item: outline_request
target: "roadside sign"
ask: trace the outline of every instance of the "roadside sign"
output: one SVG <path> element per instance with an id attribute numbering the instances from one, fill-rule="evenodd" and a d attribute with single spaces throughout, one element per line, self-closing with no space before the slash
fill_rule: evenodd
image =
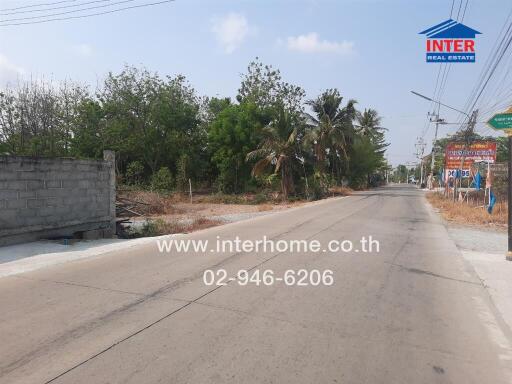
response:
<path id="1" fill-rule="evenodd" d="M 468 169 L 459 170 L 457 169 L 448 169 L 447 168 L 446 173 L 449 179 L 451 177 L 455 178 L 457 176 L 457 172 L 461 178 L 466 178 L 470 177 L 470 170 Z"/>
<path id="2" fill-rule="evenodd" d="M 462 160 L 464 159 L 464 164 L 462 164 L 462 169 L 469 169 L 474 162 L 482 162 L 482 161 L 494 163 L 496 159 L 496 153 L 497 147 L 495 142 L 479 141 L 481 142 L 475 142 L 470 145 L 467 145 L 463 143 L 453 142 L 448 143 L 445 150 L 445 167 L 448 169 L 461 169 Z"/>
<path id="3" fill-rule="evenodd" d="M 487 123 L 488 125 L 494 129 L 499 130 L 503 130 L 512 129 L 512 113 L 498 113 L 500 114 L 495 114 Z"/>

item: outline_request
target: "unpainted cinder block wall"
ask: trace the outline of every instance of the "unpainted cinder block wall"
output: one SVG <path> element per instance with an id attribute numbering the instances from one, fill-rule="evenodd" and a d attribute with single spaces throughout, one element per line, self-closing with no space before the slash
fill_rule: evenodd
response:
<path id="1" fill-rule="evenodd" d="M 115 235 L 115 157 L 113 151 L 104 151 L 104 160 L 81 160 L 65 158 L 49 158 L 6 156 L 0 156 L 0 245 L 10 244 L 43 239 L 77 235 L 95 233 L 97 237 L 109 237 Z"/>

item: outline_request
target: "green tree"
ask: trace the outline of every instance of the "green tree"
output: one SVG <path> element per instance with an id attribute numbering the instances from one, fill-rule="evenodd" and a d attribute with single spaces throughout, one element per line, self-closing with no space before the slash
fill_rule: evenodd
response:
<path id="1" fill-rule="evenodd" d="M 73 133 L 73 139 L 71 143 L 71 155 L 76 157 L 97 158 L 102 158 L 104 149 L 107 149 L 105 139 L 105 116 L 103 108 L 98 101 L 89 98 L 83 100 L 77 107 L 77 115 L 71 130 Z"/>
<path id="2" fill-rule="evenodd" d="M 345 171 L 349 168 L 349 158 L 350 147 L 354 137 L 355 132 L 353 123 L 356 113 L 355 104 L 356 100 L 349 100 L 343 108 L 341 105 L 343 98 L 337 89 L 328 89 L 315 99 L 306 103 L 312 108 L 314 115 L 307 114 L 310 128 L 307 134 L 306 141 L 313 146 L 317 165 L 317 169 L 321 172 L 325 172 L 329 165 L 333 173 L 336 168 L 336 172 L 339 178 L 340 172 L 339 163 L 341 159 L 345 164 Z"/>
<path id="3" fill-rule="evenodd" d="M 247 69 L 247 73 L 242 76 L 242 82 L 238 93 L 237 100 L 241 103 L 247 102 L 252 103 L 263 110 L 274 110 L 277 115 L 282 107 L 289 113 L 296 114 L 303 112 L 303 101 L 305 94 L 304 90 L 300 87 L 283 81 L 280 71 L 274 68 L 270 65 L 263 65 L 257 57 L 256 60 L 250 63 Z"/>
<path id="4" fill-rule="evenodd" d="M 144 165 L 139 161 L 134 161 L 130 163 L 129 163 L 126 169 L 125 175 L 125 179 L 128 184 L 135 185 L 140 185 L 142 182 L 144 175 Z"/>
<path id="5" fill-rule="evenodd" d="M 298 162 L 297 155 L 297 138 L 299 134 L 300 123 L 294 119 L 294 115 L 282 108 L 279 112 L 278 117 L 265 126 L 262 131 L 262 140 L 259 148 L 248 153 L 247 158 L 248 161 L 259 159 L 254 165 L 252 171 L 252 176 L 258 176 L 264 173 L 269 166 L 274 166 L 274 173 L 279 174 L 281 181 L 281 189 L 284 199 L 288 198 L 289 194 L 294 192 L 294 184 L 292 174 L 292 168 L 294 163 Z"/>
<path id="6" fill-rule="evenodd" d="M 369 137 L 360 135 L 357 135 L 354 140 L 353 145 L 350 150 L 351 161 L 350 174 L 350 182 L 353 187 L 360 188 L 368 186 L 370 179 L 368 175 L 372 173 L 380 164 L 381 160 L 378 154 L 376 153 L 375 148 Z"/>
<path id="7" fill-rule="evenodd" d="M 245 185 L 251 178 L 251 167 L 245 160 L 248 153 L 257 147 L 260 141 L 262 126 L 262 122 L 266 120 L 263 112 L 253 103 L 248 102 L 238 105 L 231 105 L 220 112 L 209 128 L 208 135 L 208 141 L 212 157 L 211 159 L 215 166 L 217 171 L 217 182 L 219 189 L 225 192 L 233 192 L 237 193 L 242 192 Z"/>
<path id="8" fill-rule="evenodd" d="M 508 161 L 509 157 L 508 144 L 508 137 L 497 137 L 499 138 L 495 138 L 495 139 L 497 143 L 497 162 L 504 162 Z"/>
<path id="9" fill-rule="evenodd" d="M 0 140 L 4 148 L 10 153 L 21 155 L 44 156 L 65 156 L 69 155 L 72 138 L 71 129 L 77 116 L 77 107 L 88 95 L 86 87 L 70 82 L 64 82 L 57 85 L 43 81 L 36 80 L 28 82 L 21 82 L 15 88 L 7 87 L 0 94 Z"/>
<path id="10" fill-rule="evenodd" d="M 156 191 L 161 192 L 169 192 L 173 187 L 173 179 L 172 174 L 168 167 L 162 167 L 156 172 L 152 174 L 151 181 L 151 188 Z"/>
<path id="11" fill-rule="evenodd" d="M 371 184 L 372 174 L 377 170 L 385 168 L 386 164 L 384 156 L 386 149 L 389 145 L 385 139 L 385 134 L 386 128 L 381 127 L 381 118 L 376 110 L 369 108 L 371 109 L 366 109 L 362 112 L 357 112 L 356 117 L 358 124 L 358 133 L 367 138 L 369 142 L 373 147 L 374 158 L 372 160 L 373 167 L 367 168 L 367 178 L 368 184 Z"/>
<path id="12" fill-rule="evenodd" d="M 205 149 L 206 131 L 200 124 L 199 115 L 199 101 L 194 91 L 183 76 L 163 79 L 147 70 L 127 67 L 118 75 L 109 74 L 99 98 L 105 113 L 106 123 L 106 141 L 112 149 L 116 150 L 121 161 L 141 160 L 154 173 L 163 165 L 174 169 L 181 154 L 186 153 L 199 162 L 203 158 Z"/>

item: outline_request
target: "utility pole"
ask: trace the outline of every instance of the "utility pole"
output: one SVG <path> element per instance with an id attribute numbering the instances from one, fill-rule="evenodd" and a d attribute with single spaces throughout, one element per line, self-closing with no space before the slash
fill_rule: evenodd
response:
<path id="1" fill-rule="evenodd" d="M 423 160 L 424 152 L 426 144 L 423 138 L 424 137 L 419 137 L 417 143 L 415 144 L 416 150 L 416 156 L 420 162 L 420 188 L 422 184 L 423 185 L 424 181 L 423 164 Z"/>
<path id="2" fill-rule="evenodd" d="M 429 177 L 428 182 L 428 187 L 429 189 L 433 189 L 433 182 L 434 170 L 436 151 L 436 145 L 438 132 L 438 128 L 439 124 L 443 124 L 445 121 L 444 119 L 440 119 L 438 114 L 434 115 L 435 119 L 434 120 L 430 120 L 431 122 L 435 122 L 435 132 L 433 141 L 432 146 L 431 161 L 431 165 Z"/>
<path id="3" fill-rule="evenodd" d="M 432 151 L 431 171 L 430 172 L 428 184 L 429 184 L 429 189 L 432 189 L 433 185 L 433 170 L 435 162 L 435 144 L 437 140 L 438 124 L 445 124 L 444 120 L 439 118 L 437 113 L 435 120 L 430 119 L 431 123 L 433 120 L 436 124 L 435 133 Z M 467 113 L 458 109 L 445 104 L 426 96 L 412 90 L 411 93 L 417 96 L 434 103 L 438 104 L 439 106 L 443 106 L 450 109 L 463 114 L 469 117 Z M 439 107 L 438 110 L 439 112 Z"/>
<path id="4" fill-rule="evenodd" d="M 512 261 L 512 130 L 507 131 L 508 141 L 508 251 L 506 256 L 506 260 Z M 509 109 L 512 111 L 512 108 Z"/>
<path id="5" fill-rule="evenodd" d="M 464 149 L 462 155 L 461 163 L 460 168 L 460 183 L 462 186 L 462 174 L 464 169 L 465 155 L 471 145 L 473 138 L 474 133 L 474 129 L 476 122 L 478 110 L 472 112 L 471 117 L 469 117 L 467 129 L 463 131 L 464 137 Z M 458 171 L 456 174 L 454 186 L 454 196 L 453 200 L 456 201 L 457 199 L 457 187 Z"/>

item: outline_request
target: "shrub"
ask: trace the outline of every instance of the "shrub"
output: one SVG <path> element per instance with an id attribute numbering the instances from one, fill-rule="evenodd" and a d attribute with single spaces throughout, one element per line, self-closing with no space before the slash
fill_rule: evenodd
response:
<path id="1" fill-rule="evenodd" d="M 268 201 L 268 197 L 267 196 L 264 192 L 261 192 L 255 195 L 253 200 L 252 201 L 253 204 L 260 204 L 264 203 Z"/>
<path id="2" fill-rule="evenodd" d="M 139 161 L 133 161 L 128 164 L 128 165 L 126 169 L 125 176 L 126 183 L 130 185 L 139 185 L 142 183 L 144 172 L 144 165 Z"/>
<path id="3" fill-rule="evenodd" d="M 161 167 L 157 172 L 152 175 L 151 180 L 151 188 L 156 191 L 163 192 L 167 192 L 171 190 L 173 186 L 173 179 L 172 174 L 168 167 Z"/>

